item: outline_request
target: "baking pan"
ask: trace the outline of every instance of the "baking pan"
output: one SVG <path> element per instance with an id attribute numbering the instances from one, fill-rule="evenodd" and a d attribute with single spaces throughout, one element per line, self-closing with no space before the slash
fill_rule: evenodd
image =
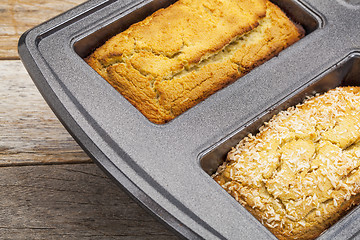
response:
<path id="1" fill-rule="evenodd" d="M 295 21 L 302 24 L 306 31 L 305 37 L 234 83 L 216 93 L 168 123 L 161 125 L 153 124 L 82 60 L 87 55 L 110 37 L 172 2 L 163 0 L 143 1 L 111 0 L 107 1 L 91 0 L 24 33 L 19 41 L 19 54 L 31 77 L 49 105 L 66 128 L 89 155 L 122 187 L 142 205 L 183 237 L 191 239 L 276 239 L 273 234 L 269 231 L 216 183 L 210 176 L 221 163 L 228 150 L 250 132 L 255 133 L 261 125 L 279 111 L 303 101 L 306 96 L 325 91 L 340 85 L 360 85 L 360 2 L 356 0 L 329 0 L 325 1 L 311 0 L 273 0 Z M 359 237 L 360 226 L 357 222 L 360 216 L 360 208 L 355 208 L 317 239 L 349 239 Z"/>

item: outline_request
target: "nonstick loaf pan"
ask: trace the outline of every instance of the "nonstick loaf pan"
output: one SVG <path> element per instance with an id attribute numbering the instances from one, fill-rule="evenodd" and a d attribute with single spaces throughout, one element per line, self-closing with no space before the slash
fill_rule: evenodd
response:
<path id="1" fill-rule="evenodd" d="M 168 123 L 161 125 L 153 124 L 101 77 L 82 59 L 112 36 L 156 11 L 175 2 L 162 0 L 144 1 L 111 0 L 107 1 L 91 0 L 24 33 L 19 41 L 19 53 L 26 68 L 44 98 L 66 128 L 88 154 L 121 186 L 142 205 L 181 236 L 191 239 L 276 239 L 274 235 L 268 230 L 227 193 L 210 176 L 224 160 L 227 152 L 249 133 L 256 133 L 261 125 L 278 112 L 303 101 L 306 97 L 343 85 L 360 86 L 360 2 L 356 0 L 273 0 L 290 18 L 304 27 L 306 34 L 304 38 L 283 51 L 276 57 L 266 62 L 232 84 L 221 90 Z M 317 239 L 351 239 L 359 237 L 360 227 L 358 223 L 360 208 L 355 208 Z"/>

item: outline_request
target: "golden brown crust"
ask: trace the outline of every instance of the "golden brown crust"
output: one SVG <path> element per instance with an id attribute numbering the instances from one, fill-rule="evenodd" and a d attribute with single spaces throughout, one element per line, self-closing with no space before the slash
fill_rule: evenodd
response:
<path id="1" fill-rule="evenodd" d="M 280 239 L 313 239 L 344 215 L 353 204 L 359 204 L 360 176 L 360 87 L 339 87 L 324 94 L 308 99 L 305 103 L 281 112 L 264 125 L 256 136 L 250 136 L 244 139 L 234 148 L 229 152 L 227 160 L 213 177 L 218 183 L 232 195 Z"/>
<path id="2" fill-rule="evenodd" d="M 86 59 L 88 63 L 151 121 L 155 123 L 164 123 L 172 119 L 245 74 L 253 68 L 277 54 L 283 49 L 298 40 L 304 35 L 304 31 L 289 20 L 279 8 L 267 0 L 180 0 L 167 8 L 159 10 L 144 20 L 133 25 L 123 32 L 113 37 Z"/>

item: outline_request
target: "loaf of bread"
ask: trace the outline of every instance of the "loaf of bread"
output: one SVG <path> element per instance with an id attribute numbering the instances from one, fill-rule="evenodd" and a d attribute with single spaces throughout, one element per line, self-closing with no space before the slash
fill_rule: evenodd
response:
<path id="1" fill-rule="evenodd" d="M 245 74 L 255 67 L 274 56 L 286 47 L 300 39 L 304 34 L 302 27 L 293 23 L 277 6 L 266 0 L 179 0 L 169 7 L 157 11 L 142 21 L 131 26 L 126 30 L 113 37 L 86 58 L 87 63 L 94 69 L 151 121 L 155 123 L 161 124 L 169 121 L 206 98 L 218 90 L 226 86 Z"/>
<path id="2" fill-rule="evenodd" d="M 227 159 L 212 177 L 239 202 L 280 239 L 312 239 L 316 237 L 341 217 L 353 206 L 360 202 L 360 128 L 360 87 L 339 87 L 324 94 L 308 99 L 304 103 L 280 112 L 261 128 L 256 136 L 250 135 L 244 139 L 228 153 Z"/>

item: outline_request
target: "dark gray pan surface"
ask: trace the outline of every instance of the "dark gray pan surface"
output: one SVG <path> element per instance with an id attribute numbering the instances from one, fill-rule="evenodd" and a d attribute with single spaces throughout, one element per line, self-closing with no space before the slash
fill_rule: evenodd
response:
<path id="1" fill-rule="evenodd" d="M 356 0 L 328 0 L 274 1 L 294 19 L 305 27 L 307 34 L 304 38 L 226 88 L 216 93 L 167 124 L 157 125 L 150 122 L 123 97 L 83 61 L 82 57 L 86 56 L 92 49 L 102 44 L 106 39 L 162 7 L 169 5 L 169 0 L 147 1 L 105 1 L 91 0 L 25 33 L 19 41 L 19 53 L 24 64 L 45 99 L 67 129 L 92 158 L 138 201 L 185 238 L 224 239 L 276 239 L 273 235 L 214 181 L 209 176 L 223 160 L 227 151 L 249 132 L 256 132 L 259 126 L 277 112 L 302 101 L 307 95 L 325 91 L 340 85 L 360 85 L 360 2 Z M 360 216 L 360 209 L 356 208 L 317 239 L 348 239 L 357 236 L 360 226 L 357 222 Z"/>

